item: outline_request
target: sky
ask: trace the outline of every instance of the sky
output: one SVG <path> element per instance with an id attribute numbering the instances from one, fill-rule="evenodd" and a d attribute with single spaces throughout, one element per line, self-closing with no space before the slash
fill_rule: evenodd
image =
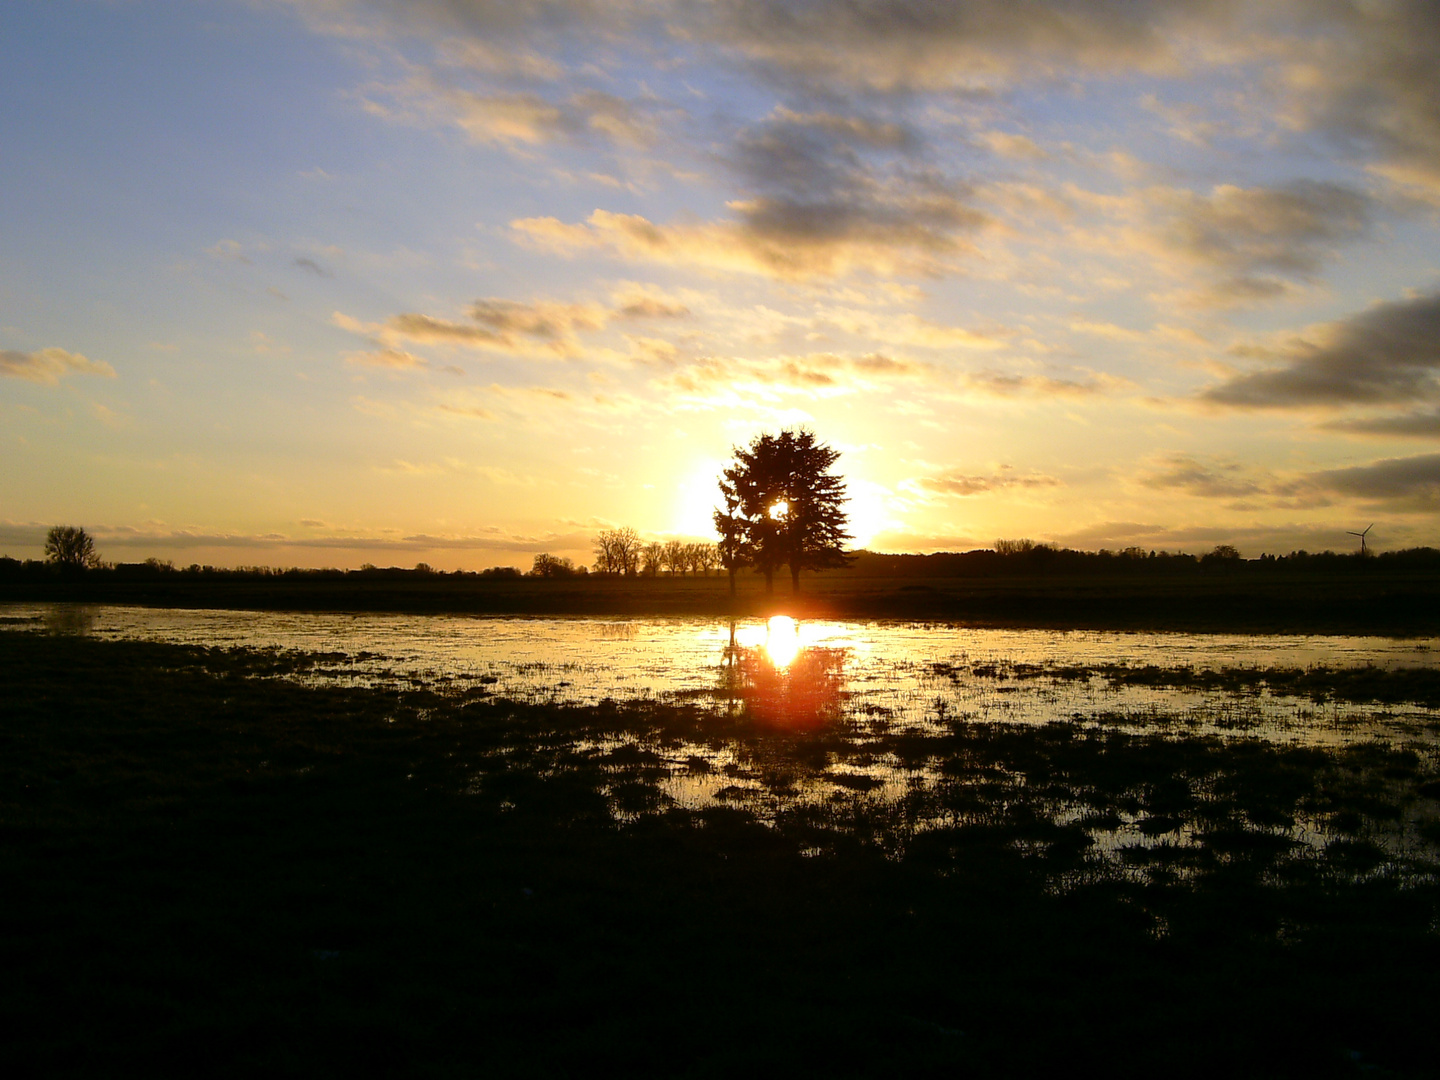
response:
<path id="1" fill-rule="evenodd" d="M 1021 536 L 1086 549 L 1350 550 L 1366 524 L 1375 550 L 1440 544 L 1440 2 L 1401 2 L 747 0 L 16 0 L 0 11 L 0 555 L 39 558 L 48 526 L 83 525 L 106 561 L 169 559 L 180 565 L 527 567 L 538 551 L 589 561 L 598 530 L 630 525 L 648 539 L 711 539 L 718 472 L 757 433 L 804 425 L 840 452 L 855 545 L 886 551 L 966 550 Z"/>

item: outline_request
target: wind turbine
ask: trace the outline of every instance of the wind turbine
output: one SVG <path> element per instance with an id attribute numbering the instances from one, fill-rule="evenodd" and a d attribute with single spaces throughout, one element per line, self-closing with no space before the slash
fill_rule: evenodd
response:
<path id="1" fill-rule="evenodd" d="M 1372 522 L 1366 529 L 1360 532 L 1351 531 L 1347 530 L 1347 534 L 1358 536 L 1361 540 L 1362 545 L 1360 554 L 1363 556 L 1367 553 L 1366 544 L 1366 534 L 1374 527 Z"/>

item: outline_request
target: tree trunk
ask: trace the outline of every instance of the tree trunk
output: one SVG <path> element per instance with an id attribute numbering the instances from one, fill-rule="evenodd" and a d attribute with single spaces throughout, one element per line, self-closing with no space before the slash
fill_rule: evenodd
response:
<path id="1" fill-rule="evenodd" d="M 767 595 L 773 595 L 774 590 L 773 585 L 773 581 L 774 573 L 773 569 L 767 569 L 764 571 L 766 583 L 766 591 Z"/>
<path id="2" fill-rule="evenodd" d="M 800 568 L 792 563 L 790 570 L 792 585 L 792 593 L 799 593 L 800 577 Z"/>
<path id="3" fill-rule="evenodd" d="M 730 594 L 732 598 L 736 595 L 736 567 L 729 567 L 729 576 Z"/>

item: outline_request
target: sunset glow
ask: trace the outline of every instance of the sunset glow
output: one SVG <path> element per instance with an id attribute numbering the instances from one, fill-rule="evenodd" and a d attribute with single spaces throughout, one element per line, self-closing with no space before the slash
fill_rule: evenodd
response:
<path id="1" fill-rule="evenodd" d="M 1440 64 L 1440 19 L 1418 1 L 1367 5 L 1114 3 L 1008 4 L 673 3 L 508 5 L 442 0 L 54 0 L 0 11 L 0 445 L 0 555 L 37 559 L 50 525 L 84 525 L 106 561 L 335 566 L 527 567 L 539 551 L 590 562 L 598 531 L 633 526 L 645 541 L 711 540 L 718 472 L 757 433 L 804 425 L 841 453 L 855 544 L 886 551 L 964 550 L 1019 536 L 1081 548 L 1347 550 L 1367 523 L 1371 551 L 1440 543 Z"/>

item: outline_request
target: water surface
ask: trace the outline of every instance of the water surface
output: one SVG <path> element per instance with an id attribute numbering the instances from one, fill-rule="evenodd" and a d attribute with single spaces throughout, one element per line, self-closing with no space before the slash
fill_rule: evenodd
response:
<path id="1" fill-rule="evenodd" d="M 1090 670 L 1116 664 L 1202 671 L 1241 668 L 1395 668 L 1440 666 L 1440 639 L 1304 635 L 1249 635 L 990 629 L 907 622 L 717 620 L 709 617 L 608 619 L 604 618 L 292 613 L 57 604 L 0 604 L 0 626 L 98 637 L 324 654 L 302 677 L 317 684 L 392 686 L 450 691 L 478 688 L 517 700 L 580 704 L 641 699 L 692 703 L 708 708 L 751 708 L 778 724 L 826 723 L 845 718 L 877 718 L 890 726 L 926 725 L 955 718 L 1037 724 L 1055 719 L 1322 743 L 1379 737 L 1431 737 L 1434 710 L 1319 700 L 1270 692 L 1117 685 Z"/>

